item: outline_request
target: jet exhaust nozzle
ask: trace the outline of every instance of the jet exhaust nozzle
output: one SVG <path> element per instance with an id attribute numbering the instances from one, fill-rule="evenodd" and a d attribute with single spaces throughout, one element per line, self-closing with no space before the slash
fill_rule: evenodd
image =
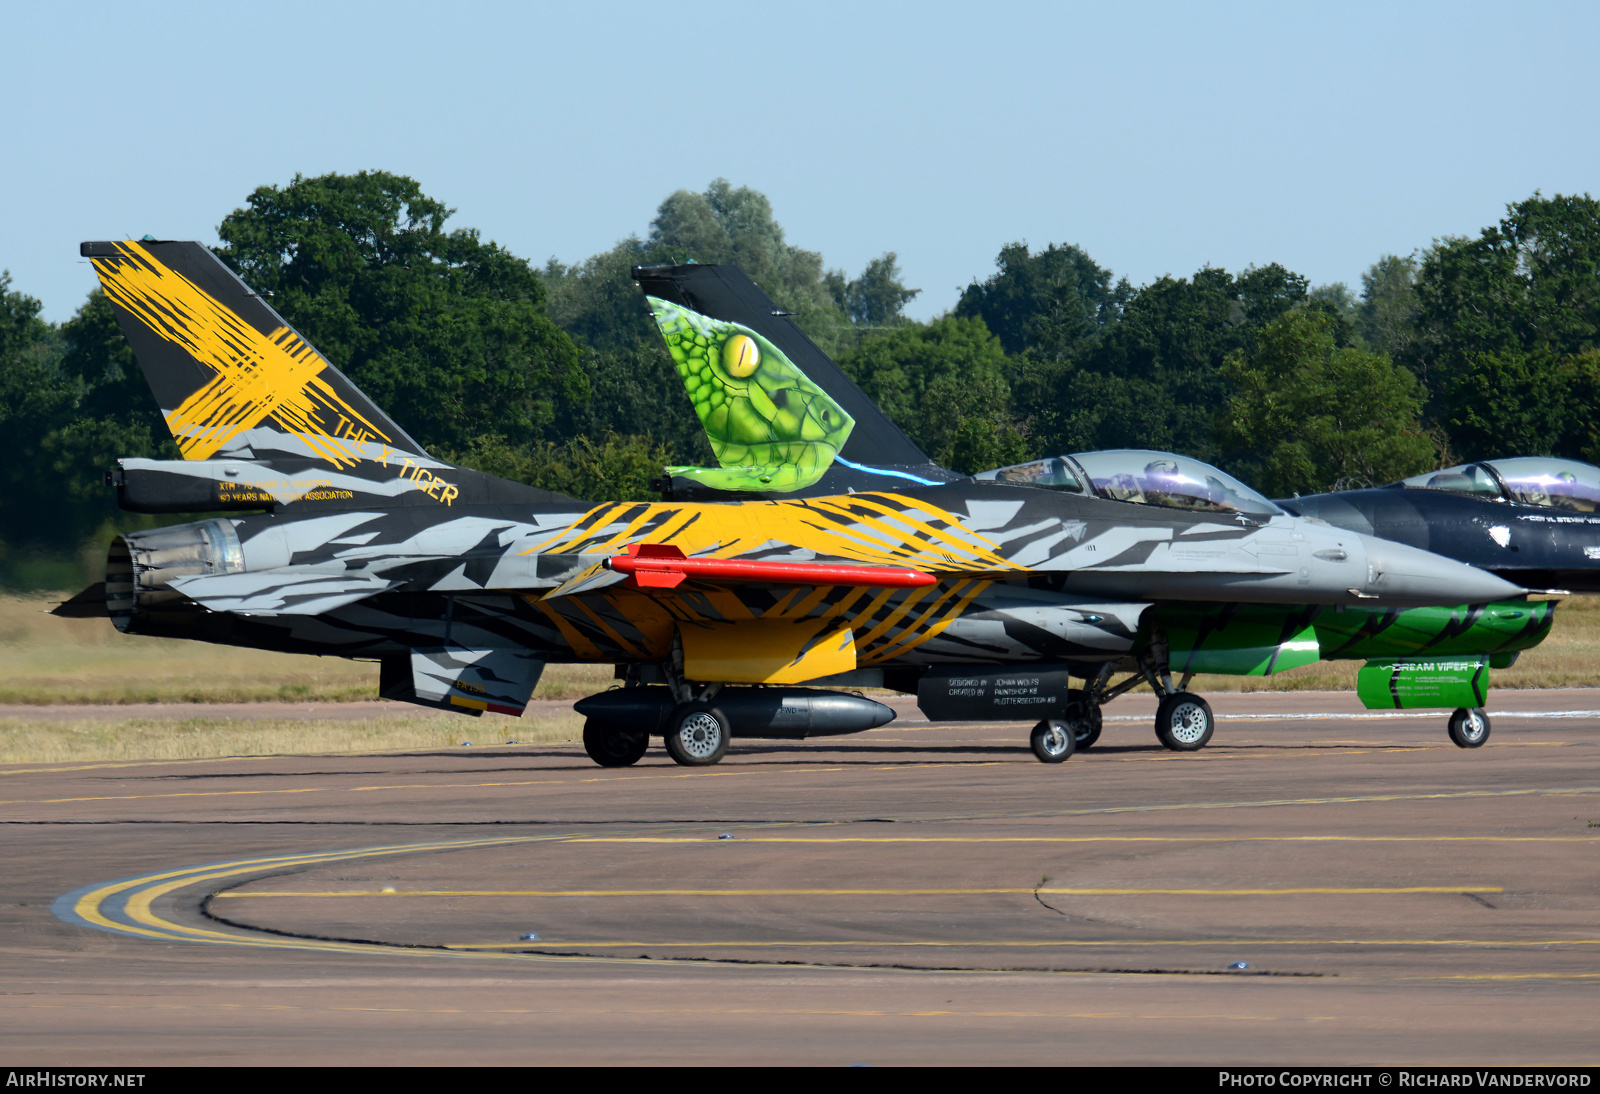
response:
<path id="1" fill-rule="evenodd" d="M 116 627 L 121 632 L 191 637 L 208 611 L 169 586 L 174 579 L 193 575 L 235 573 L 245 570 L 242 547 L 231 521 L 214 519 L 116 536 L 108 551 L 106 575 L 106 609 Z"/>

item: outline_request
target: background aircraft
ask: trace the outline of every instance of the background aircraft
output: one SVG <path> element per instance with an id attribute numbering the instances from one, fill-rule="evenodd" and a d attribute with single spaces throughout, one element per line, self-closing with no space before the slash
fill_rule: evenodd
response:
<path id="1" fill-rule="evenodd" d="M 857 425 L 877 411 L 769 302 L 745 323 L 719 318 L 705 271 L 764 302 L 753 285 L 726 266 L 643 271 L 678 298 L 651 295 L 690 393 L 711 384 L 702 413 L 722 467 L 674 470 L 663 503 L 584 502 L 491 477 L 432 458 L 201 245 L 147 241 L 84 244 L 185 460 L 121 460 L 114 479 L 122 506 L 143 513 L 233 511 L 242 515 L 117 536 L 109 551 L 106 584 L 63 605 L 63 612 L 107 611 L 120 630 L 379 661 L 383 696 L 470 713 L 521 713 L 546 661 L 612 662 L 626 687 L 582 700 L 589 754 L 604 765 L 635 763 L 657 733 L 680 764 L 716 763 L 733 735 L 793 737 L 868 729 L 893 715 L 872 699 L 792 684 L 882 685 L 916 693 L 924 709 L 955 717 L 964 704 L 1040 719 L 1030 743 L 1047 762 L 1071 755 L 1080 723 L 1132 683 L 1105 687 L 1119 667 L 1163 694 L 1156 732 L 1173 749 L 1201 748 L 1213 730 L 1205 701 L 1171 684 L 1171 671 L 1197 671 L 1215 658 L 1283 667 L 1322 642 L 1292 610 L 1345 607 L 1363 656 L 1405 656 L 1417 643 L 1392 621 L 1400 607 L 1513 596 L 1520 590 L 1495 576 L 1412 548 L 1292 517 L 1244 489 L 1171 508 L 1012 481 L 959 479 L 934 467 L 899 433 Z M 1454 629 L 1429 652 L 1455 654 L 1464 639 L 1508 651 L 1538 642 L 1550 625 L 1546 608 Z M 1486 648 L 1451 669 L 1431 668 L 1428 698 L 1481 702 Z M 761 500 L 679 501 L 684 493 L 742 486 Z M 1396 702 L 1417 698 L 1420 673 L 1389 672 Z M 1064 687 L 1074 675 L 1090 681 L 1075 697 Z M 808 351 L 828 367 L 795 364 Z"/>
<path id="2" fill-rule="evenodd" d="M 1283 499 L 1277 504 L 1298 515 L 1321 519 L 1334 526 L 1401 542 L 1477 566 L 1532 590 L 1600 593 L 1600 467 L 1552 457 L 1517 457 L 1463 465 L 1408 478 L 1389 486 Z"/>

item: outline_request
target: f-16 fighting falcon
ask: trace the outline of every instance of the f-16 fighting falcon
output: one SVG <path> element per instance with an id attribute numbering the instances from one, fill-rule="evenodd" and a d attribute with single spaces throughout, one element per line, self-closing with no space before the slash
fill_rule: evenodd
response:
<path id="1" fill-rule="evenodd" d="M 1321 519 L 1337 527 L 1399 541 L 1477 566 L 1529 589 L 1552 592 L 1600 593 L 1600 466 L 1550 457 L 1517 457 L 1468 464 L 1415 476 L 1384 487 L 1346 491 L 1281 500 L 1277 504 L 1296 515 Z"/>
<path id="2" fill-rule="evenodd" d="M 1087 461 L 965 479 L 933 466 L 751 283 L 732 267 L 693 266 L 636 270 L 719 459 L 719 469 L 670 468 L 662 502 L 586 502 L 493 477 L 432 458 L 202 245 L 151 240 L 83 244 L 185 459 L 123 459 L 111 476 L 123 508 L 142 513 L 231 512 L 235 515 L 118 536 L 109 549 L 106 582 L 62 605 L 63 615 L 106 611 L 121 631 L 378 661 L 382 696 L 467 713 L 521 714 L 547 662 L 610 662 L 623 686 L 580 701 L 587 752 L 602 766 L 634 764 L 658 735 L 679 764 L 717 763 L 733 736 L 792 738 L 867 730 L 894 717 L 888 706 L 832 687 L 887 687 L 915 694 L 929 717 L 1039 717 L 1029 740 L 1040 760 L 1060 762 L 1097 731 L 1099 705 L 1143 681 L 1162 694 L 1156 734 L 1173 750 L 1202 748 L 1213 732 L 1209 706 L 1171 678 L 1199 671 L 1270 672 L 1329 654 L 1374 659 L 1389 705 L 1460 706 L 1451 735 L 1469 747 L 1488 734 L 1481 707 L 1489 660 L 1537 643 L 1550 627 L 1550 606 L 1509 603 L 1456 612 L 1424 606 L 1517 597 L 1522 591 L 1503 579 L 1420 550 L 1290 516 L 1214 470 L 1183 462 L 1102 492 Z"/>

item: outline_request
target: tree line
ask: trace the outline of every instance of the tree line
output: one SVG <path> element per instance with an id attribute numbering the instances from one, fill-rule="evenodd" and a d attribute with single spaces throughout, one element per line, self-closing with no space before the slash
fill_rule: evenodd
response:
<path id="1" fill-rule="evenodd" d="M 452 210 L 405 176 L 366 171 L 261 187 L 220 224 L 218 255 L 418 440 L 440 457 L 584 498 L 644 498 L 662 465 L 711 463 L 709 447 L 628 271 L 638 263 L 736 262 L 937 462 L 966 473 L 1049 454 L 1119 447 L 1170 449 L 1218 464 L 1273 496 L 1379 483 L 1469 459 L 1540 453 L 1600 462 L 1600 204 L 1588 196 L 1532 195 L 1478 235 L 1443 239 L 1410 256 L 1382 255 L 1362 277 L 1359 293 L 1342 283 L 1318 286 L 1276 262 L 1232 272 L 1212 267 L 1134 287 L 1071 244 L 1001 246 L 992 275 L 967 287 L 951 312 L 924 323 L 903 315 L 919 290 L 906 286 L 893 251 L 873 260 L 854 278 L 788 241 L 764 194 L 717 179 L 704 192 L 676 191 L 661 203 L 645 237 L 631 236 L 580 263 L 533 265 L 469 228 L 446 228 Z M 12 452 L 0 472 L 0 581 L 60 582 L 47 560 L 100 551 L 109 533 L 151 520 L 119 512 L 102 476 L 119 456 L 179 457 L 105 298 L 97 289 L 64 324 L 40 320 L 40 305 L 0 273 L 0 424 Z"/>

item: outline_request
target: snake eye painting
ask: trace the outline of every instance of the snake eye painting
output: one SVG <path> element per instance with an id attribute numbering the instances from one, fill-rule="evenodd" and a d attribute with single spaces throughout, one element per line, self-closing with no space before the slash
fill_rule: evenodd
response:
<path id="1" fill-rule="evenodd" d="M 647 297 L 655 319 L 720 466 L 716 468 L 669 467 L 668 472 L 716 489 L 785 492 L 807 487 L 817 482 L 843 448 L 855 420 L 795 366 L 777 346 L 747 327 L 706 317 L 662 299 Z"/>

